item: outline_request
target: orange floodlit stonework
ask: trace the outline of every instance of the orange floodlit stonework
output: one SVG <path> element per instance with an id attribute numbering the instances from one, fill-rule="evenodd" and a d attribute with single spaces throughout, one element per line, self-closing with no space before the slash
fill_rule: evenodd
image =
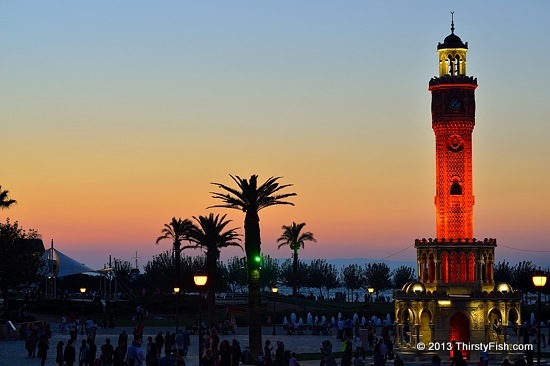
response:
<path id="1" fill-rule="evenodd" d="M 436 210 L 436 239 L 416 239 L 418 280 L 408 284 L 394 294 L 397 344 L 404 348 L 421 349 L 415 346 L 435 342 L 447 342 L 454 341 L 468 343 L 505 342 L 508 333 L 515 329 L 511 325 L 520 325 L 520 293 L 506 284 L 495 284 L 493 276 L 494 252 L 497 244 L 494 238 L 479 240 L 474 237 L 474 225 L 473 210 L 475 202 L 473 190 L 472 139 L 475 123 L 475 91 L 477 87 L 477 79 L 466 75 L 466 54 L 469 47 L 454 32 L 454 21 L 451 26 L 451 33 L 437 48 L 439 59 L 439 76 L 431 79 L 428 88 L 432 96 L 432 127 L 435 134 L 436 176 L 436 186 L 434 202 Z M 503 324 L 501 334 L 494 334 L 492 326 L 495 322 Z M 471 359 L 476 356 L 465 350 L 464 355 Z"/>

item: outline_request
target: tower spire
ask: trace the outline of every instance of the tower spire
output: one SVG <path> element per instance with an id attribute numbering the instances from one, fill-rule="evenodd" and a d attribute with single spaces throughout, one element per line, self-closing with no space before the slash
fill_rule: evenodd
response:
<path id="1" fill-rule="evenodd" d="M 454 24 L 454 11 L 449 12 L 451 13 L 452 18 L 451 27 L 451 31 L 453 35 L 454 33 L 454 29 L 455 31 Z"/>

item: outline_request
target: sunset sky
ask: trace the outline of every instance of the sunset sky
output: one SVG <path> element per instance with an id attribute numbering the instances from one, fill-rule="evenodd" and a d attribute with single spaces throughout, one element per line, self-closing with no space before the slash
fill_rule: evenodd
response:
<path id="1" fill-rule="evenodd" d="M 452 2 L 430 1 L 169 1 L 165 0 L 25 1 L 0 1 L 0 152 L 1 160 L 0 183 L 19 204 L 0 213 L 0 220 L 18 220 L 23 227 L 37 229 L 47 246 L 52 238 L 57 249 L 93 268 L 103 267 L 109 255 L 132 262 L 137 250 L 141 266 L 157 254 L 170 248 L 171 243 L 154 244 L 163 227 L 173 216 L 184 218 L 216 212 L 229 215 L 235 227 L 243 227 L 243 212 L 206 208 L 217 203 L 211 196 L 212 181 L 232 185 L 229 174 L 245 177 L 258 173 L 261 181 L 271 176 L 282 176 L 281 182 L 293 184 L 295 207 L 281 206 L 261 210 L 262 251 L 279 258 L 290 258 L 290 249 L 278 250 L 275 242 L 285 224 L 304 221 L 318 240 L 299 254 L 304 258 L 385 258 L 414 244 L 414 238 L 435 237 L 435 145 L 431 122 L 428 81 L 438 73 L 436 46 L 450 33 L 450 11 L 455 11 L 455 33 L 469 43 L 467 74 L 478 78 L 476 126 L 474 132 L 474 233 L 477 238 L 497 238 L 496 260 L 531 260 L 546 267 L 550 262 L 550 118 L 550 47 L 550 1 L 472 1 Z M 414 261 L 416 253 L 412 247 L 390 259 Z M 228 249 L 222 258 L 241 253 Z"/>

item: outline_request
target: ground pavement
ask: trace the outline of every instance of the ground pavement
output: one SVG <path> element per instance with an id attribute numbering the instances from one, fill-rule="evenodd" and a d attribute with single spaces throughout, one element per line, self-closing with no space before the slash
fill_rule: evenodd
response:
<path id="1" fill-rule="evenodd" d="M 286 350 L 290 350 L 298 354 L 307 353 L 318 353 L 322 342 L 327 339 L 333 343 L 335 352 L 340 350 L 341 343 L 332 335 L 327 336 L 306 334 L 302 335 L 288 335 L 281 327 L 277 327 L 277 335 L 272 335 L 272 327 L 262 327 L 263 341 L 269 339 L 275 348 L 277 341 L 283 341 Z M 25 349 L 23 340 L 0 340 L 0 366 L 40 366 L 40 360 L 36 358 L 29 358 Z M 99 352 L 101 345 L 105 343 L 105 338 L 110 338 L 112 344 L 116 345 L 120 333 L 124 328 L 130 335 L 128 339 L 132 339 L 132 327 L 117 327 L 113 329 L 97 328 L 96 343 Z M 52 323 L 51 328 L 53 332 L 50 342 L 46 366 L 55 366 L 56 346 L 61 339 L 66 346 L 69 337 L 68 333 L 62 334 L 58 331 L 58 324 Z M 237 330 L 236 335 L 220 335 L 220 341 L 226 339 L 231 342 L 233 338 L 238 340 L 243 351 L 248 344 L 248 328 L 242 327 Z M 192 335 L 191 344 L 186 361 L 186 366 L 198 366 L 198 352 L 197 335 Z M 159 332 L 174 331 L 174 327 L 150 327 L 144 329 L 144 341 L 149 336 L 155 336 Z M 316 366 L 320 364 L 320 359 L 304 361 L 298 356 L 301 366 Z M 84 336 L 79 333 L 75 345 L 78 355 L 78 348 Z M 501 360 L 490 361 L 490 365 L 500 366 Z M 365 360 L 365 365 L 373 365 L 372 357 Z M 411 362 L 406 362 L 407 366 L 419 366 L 419 363 Z M 389 361 L 386 366 L 392 366 L 393 362 Z M 429 362 L 423 362 L 422 365 L 429 365 Z M 541 364 L 548 364 L 545 359 Z M 476 365 L 473 361 L 469 365 Z M 449 364 L 445 361 L 444 366 Z M 337 360 L 339 365 L 341 360 Z"/>
<path id="2" fill-rule="evenodd" d="M 334 336 L 307 335 L 289 335 L 280 327 L 277 331 L 278 335 L 272 336 L 272 327 L 264 327 L 262 331 L 263 335 L 263 341 L 269 339 L 275 348 L 277 341 L 282 341 L 285 345 L 285 349 L 298 353 L 314 353 L 319 352 L 322 341 L 328 339 L 334 344 L 335 351 L 339 351 L 340 343 Z M 6 340 L 0 342 L 0 366 L 40 366 L 40 360 L 36 358 L 29 358 L 25 349 L 23 340 Z M 119 335 L 124 328 L 130 334 L 128 339 L 132 339 L 132 327 L 117 327 L 113 329 L 106 329 L 98 328 L 96 338 L 96 344 L 98 348 L 98 356 L 101 345 L 105 343 L 105 338 L 110 338 L 112 343 L 115 347 Z M 56 346 L 60 339 L 66 345 L 69 338 L 68 333 L 62 334 L 58 331 L 58 324 L 51 323 L 51 328 L 53 332 L 50 342 L 50 346 L 46 363 L 47 366 L 55 366 Z M 234 335 L 220 335 L 220 341 L 226 339 L 230 342 L 234 339 L 238 340 L 243 351 L 248 344 L 248 329 L 241 326 Z M 192 334 L 190 347 L 186 362 L 187 366 L 198 366 L 198 349 L 197 336 Z M 149 335 L 155 337 L 159 332 L 176 331 L 174 327 L 146 327 L 144 333 L 144 342 Z M 301 366 L 319 366 L 319 360 L 301 361 Z M 84 338 L 79 332 L 75 345 L 77 349 Z M 145 350 L 145 341 L 143 346 Z"/>

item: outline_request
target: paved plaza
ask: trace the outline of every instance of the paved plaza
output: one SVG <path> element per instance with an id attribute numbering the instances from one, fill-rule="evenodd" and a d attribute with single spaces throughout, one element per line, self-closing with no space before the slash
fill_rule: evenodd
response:
<path id="1" fill-rule="evenodd" d="M 272 336 L 272 327 L 263 327 L 263 341 L 269 339 L 275 346 L 277 341 L 282 341 L 285 345 L 285 349 L 298 353 L 313 353 L 318 352 L 322 341 L 328 339 L 333 343 L 335 351 L 339 351 L 340 343 L 334 336 L 302 335 L 286 335 L 281 326 L 277 330 L 279 335 Z M 0 343 L 0 366 L 8 365 L 23 366 L 31 365 L 36 366 L 40 366 L 40 360 L 36 358 L 29 358 L 25 349 L 23 340 L 2 340 Z M 46 365 L 55 366 L 56 345 L 61 340 L 66 345 L 69 338 L 68 333 L 62 334 L 58 331 L 58 324 L 52 323 L 51 328 L 53 332 L 50 343 Z M 117 327 L 114 329 L 106 329 L 98 328 L 96 338 L 96 344 L 99 350 L 106 338 L 110 338 L 112 344 L 116 344 L 120 333 L 124 329 L 130 334 L 129 339 L 132 339 L 132 327 Z M 243 351 L 248 344 L 248 328 L 242 327 L 237 330 L 236 334 L 224 335 L 220 334 L 220 341 L 226 339 L 230 341 L 237 338 Z M 191 342 L 191 346 L 185 363 L 189 366 L 198 365 L 198 352 L 197 335 L 192 335 Z M 144 335 L 144 341 L 150 336 L 155 337 L 159 332 L 174 331 L 173 327 L 151 327 L 145 328 Z M 302 366 L 318 365 L 320 360 L 302 361 L 300 362 Z M 78 347 L 81 340 L 85 338 L 79 334 L 75 344 L 78 354 Z M 145 350 L 145 342 L 141 345 Z M 364 360 L 371 362 L 371 360 Z"/>
<path id="2" fill-rule="evenodd" d="M 283 341 L 286 350 L 291 350 L 299 355 L 303 353 L 318 353 L 322 342 L 327 339 L 332 341 L 335 353 L 340 351 L 341 342 L 332 335 L 313 335 L 309 334 L 299 335 L 288 335 L 281 327 L 277 327 L 277 335 L 272 336 L 272 327 L 263 327 L 263 341 L 269 339 L 274 346 L 277 341 Z M 0 366 L 12 365 L 17 366 L 40 366 L 40 360 L 36 358 L 29 358 L 25 349 L 23 340 L 0 340 Z M 66 345 L 69 338 L 68 333 L 63 334 L 58 331 L 58 324 L 51 322 L 52 335 L 46 365 L 55 366 L 56 345 L 61 340 Z M 133 328 L 129 326 L 112 329 L 98 328 L 96 338 L 98 352 L 107 337 L 111 339 L 111 343 L 116 344 L 120 333 L 124 329 L 131 335 Z M 230 341 L 237 338 L 243 351 L 248 344 L 248 328 L 240 327 L 234 335 L 220 335 L 220 340 L 226 339 Z M 198 352 L 197 335 L 192 335 L 191 341 L 192 343 L 186 361 L 187 366 L 198 366 Z M 149 336 L 155 337 L 158 332 L 174 331 L 174 327 L 149 327 L 144 330 L 144 341 Z M 301 366 L 316 366 L 320 364 L 320 359 L 304 361 L 298 356 Z M 502 356 L 493 353 L 490 364 L 500 365 Z M 410 366 L 431 364 L 426 358 L 421 362 L 405 362 Z M 75 344 L 77 348 L 84 336 L 79 334 Z M 373 365 L 372 357 L 367 357 L 364 364 Z M 387 366 L 393 365 L 393 361 L 388 361 Z M 443 364 L 448 364 L 443 356 Z M 477 364 L 472 360 L 469 365 Z M 396 350 L 397 355 L 403 351 Z M 543 360 L 542 364 L 546 364 L 546 360 Z M 145 350 L 145 341 L 143 345 Z"/>

